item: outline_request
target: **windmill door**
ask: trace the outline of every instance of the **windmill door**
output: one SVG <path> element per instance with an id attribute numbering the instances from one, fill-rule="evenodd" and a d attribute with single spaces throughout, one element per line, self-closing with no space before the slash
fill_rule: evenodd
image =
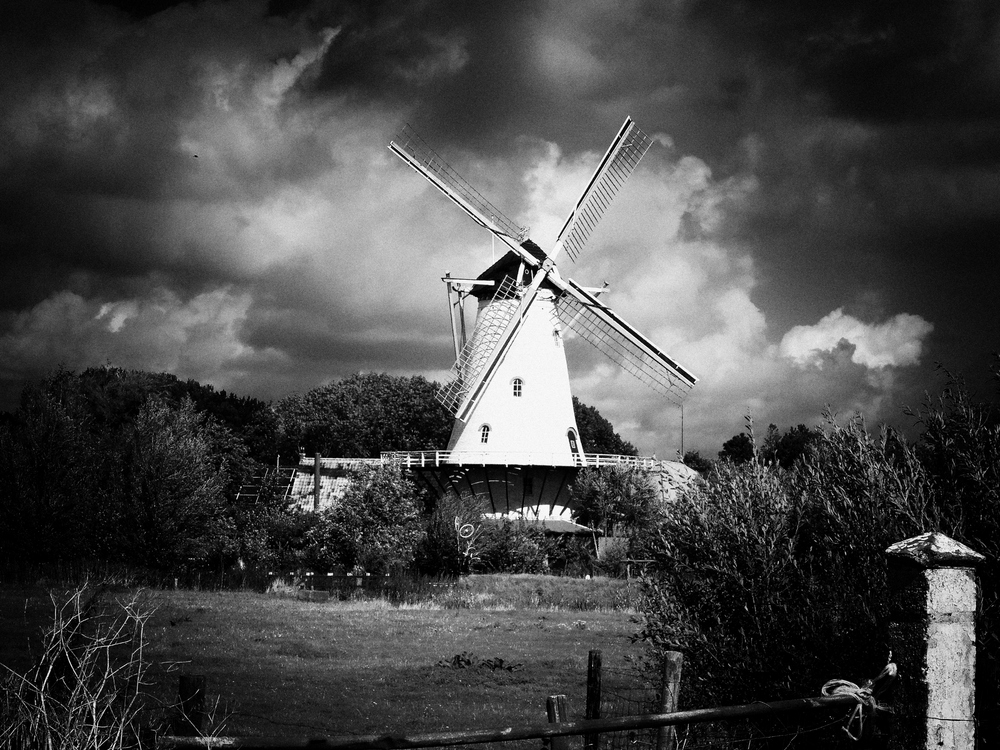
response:
<path id="1" fill-rule="evenodd" d="M 579 442 L 575 430 L 569 428 L 567 435 L 571 452 L 574 458 L 575 465 L 583 465 L 583 454 L 579 447 Z"/>

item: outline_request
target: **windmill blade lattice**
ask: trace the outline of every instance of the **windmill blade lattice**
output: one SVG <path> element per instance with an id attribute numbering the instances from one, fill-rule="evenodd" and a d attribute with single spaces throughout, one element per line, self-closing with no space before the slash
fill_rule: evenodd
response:
<path id="1" fill-rule="evenodd" d="M 639 380 L 666 397 L 679 406 L 696 381 L 695 377 L 682 368 L 647 340 L 614 315 L 608 308 L 596 301 L 588 302 L 567 292 L 557 298 L 555 306 L 557 316 L 561 324 L 587 341 Z"/>
<path id="2" fill-rule="evenodd" d="M 653 140 L 636 126 L 634 122 L 627 120 L 624 135 L 619 137 L 617 145 L 613 145 L 599 167 L 559 236 L 569 257 L 575 262 L 597 224 L 620 189 L 651 145 Z"/>
<path id="3" fill-rule="evenodd" d="M 455 414 L 470 391 L 476 384 L 486 363 L 520 306 L 519 288 L 513 277 L 507 276 L 502 280 L 491 302 L 481 313 L 477 320 L 473 334 L 466 344 L 437 395 L 438 401 Z"/>
<path id="4" fill-rule="evenodd" d="M 527 235 L 528 229 L 517 224 L 506 216 L 453 169 L 420 137 L 410 125 L 406 124 L 392 142 L 400 150 L 404 152 L 430 174 L 432 174 L 484 217 L 492 221 L 496 228 L 519 243 L 523 242 Z"/>

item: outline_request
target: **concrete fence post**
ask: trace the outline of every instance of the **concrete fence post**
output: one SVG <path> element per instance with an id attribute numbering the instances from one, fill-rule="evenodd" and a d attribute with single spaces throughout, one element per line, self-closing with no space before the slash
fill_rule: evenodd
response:
<path id="1" fill-rule="evenodd" d="M 930 532 L 893 544 L 887 549 L 890 594 L 889 633 L 892 660 L 898 664 L 899 673 L 889 746 L 891 750 L 975 750 L 975 699 L 977 586 L 975 566 L 985 558 L 968 547 L 940 533 Z"/>

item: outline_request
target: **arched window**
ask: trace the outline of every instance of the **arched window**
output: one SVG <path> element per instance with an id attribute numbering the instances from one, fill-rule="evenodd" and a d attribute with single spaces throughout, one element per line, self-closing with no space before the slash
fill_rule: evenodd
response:
<path id="1" fill-rule="evenodd" d="M 512 396 L 518 398 L 522 396 L 523 388 L 523 383 L 522 379 L 518 378 L 514 378 L 512 382 Z"/>
<path id="2" fill-rule="evenodd" d="M 480 442 L 483 444 L 489 443 L 488 442 L 491 430 L 490 425 L 485 424 L 480 427 Z"/>

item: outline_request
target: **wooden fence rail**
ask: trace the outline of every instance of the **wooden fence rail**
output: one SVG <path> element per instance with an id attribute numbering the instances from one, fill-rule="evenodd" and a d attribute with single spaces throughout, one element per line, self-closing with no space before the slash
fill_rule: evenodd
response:
<path id="1" fill-rule="evenodd" d="M 852 695 L 845 694 L 681 711 L 668 713 L 527 726 L 416 734 L 348 736 L 324 738 L 258 737 L 188 737 L 166 736 L 158 738 L 157 750 L 202 750 L 237 748 L 260 750 L 399 750 L 411 748 L 447 747 L 476 744 L 562 737 L 674 726 L 678 725 L 765 717 L 809 712 L 833 714 L 857 706 L 859 701 Z"/>

